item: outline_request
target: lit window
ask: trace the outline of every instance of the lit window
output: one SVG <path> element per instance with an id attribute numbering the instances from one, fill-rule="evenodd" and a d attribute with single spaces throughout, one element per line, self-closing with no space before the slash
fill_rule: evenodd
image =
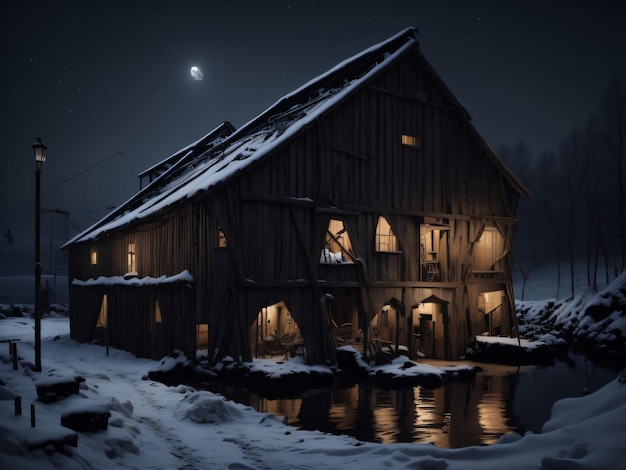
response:
<path id="1" fill-rule="evenodd" d="M 136 267 L 136 244 L 134 243 L 129 243 L 128 248 L 128 273 L 135 273 L 137 272 Z"/>
<path id="2" fill-rule="evenodd" d="M 418 143 L 417 138 L 418 137 L 406 134 L 402 134 L 401 139 L 402 145 L 408 146 L 416 148 L 418 147 Z"/>
<path id="3" fill-rule="evenodd" d="M 97 265 L 98 261 L 98 253 L 96 249 L 92 247 L 90 256 L 91 264 L 92 265 Z"/>
<path id="4" fill-rule="evenodd" d="M 162 323 L 162 316 L 160 308 L 158 301 L 155 302 L 154 322 L 157 323 Z"/>
<path id="5" fill-rule="evenodd" d="M 223 248 L 228 246 L 226 237 L 223 231 L 219 226 L 217 229 L 217 247 Z"/>
<path id="6" fill-rule="evenodd" d="M 376 230 L 376 251 L 383 252 L 397 252 L 398 248 L 397 239 L 391 228 L 390 224 L 388 222 L 383 216 L 379 216 L 377 225 Z"/>
<path id="7" fill-rule="evenodd" d="M 330 219 L 325 239 L 325 243 L 320 258 L 320 263 L 327 264 L 334 264 L 354 261 L 354 256 L 352 250 L 351 242 L 347 231 L 342 220 Z"/>
<path id="8" fill-rule="evenodd" d="M 158 302 L 159 301 L 155 301 L 155 305 L 153 318 L 153 322 L 151 326 L 151 331 L 155 331 L 156 325 L 158 325 L 162 324 L 162 316 L 160 306 Z"/>
<path id="9" fill-rule="evenodd" d="M 196 324 L 196 349 L 208 349 L 208 324 Z"/>
<path id="10" fill-rule="evenodd" d="M 108 299 L 106 293 L 103 297 L 96 325 L 97 328 L 106 328 L 108 321 Z"/>

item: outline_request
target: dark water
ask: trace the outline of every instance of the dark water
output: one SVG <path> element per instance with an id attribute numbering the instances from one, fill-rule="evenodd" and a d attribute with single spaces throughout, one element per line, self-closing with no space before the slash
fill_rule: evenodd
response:
<path id="1" fill-rule="evenodd" d="M 567 361 L 558 361 L 552 366 L 525 366 L 519 367 L 479 364 L 484 370 L 470 382 L 454 382 L 433 391 L 418 387 L 404 390 L 381 390 L 365 384 L 346 389 L 320 390 L 310 391 L 298 398 L 270 400 L 236 387 L 211 384 L 208 389 L 222 394 L 229 399 L 252 406 L 262 412 L 269 412 L 281 417 L 286 416 L 291 425 L 300 429 L 318 430 L 329 433 L 350 435 L 364 441 L 389 443 L 412 442 L 433 443 L 442 448 L 456 448 L 474 445 L 492 444 L 503 434 L 510 432 L 541 432 L 541 427 L 549 418 L 553 403 L 561 398 L 581 396 L 587 391 L 593 392 L 617 377 L 619 372 L 611 368 L 595 365 L 583 356 L 571 354 Z"/>

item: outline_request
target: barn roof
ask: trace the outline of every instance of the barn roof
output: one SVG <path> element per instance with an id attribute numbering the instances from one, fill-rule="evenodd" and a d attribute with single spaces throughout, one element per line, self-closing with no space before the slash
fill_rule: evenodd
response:
<path id="1" fill-rule="evenodd" d="M 324 113 L 333 108 L 357 90 L 370 79 L 383 71 L 398 58 L 414 47 L 419 48 L 415 28 L 408 28 L 388 39 L 346 60 L 282 98 L 258 116 L 236 131 L 230 123 L 225 122 L 198 141 L 182 149 L 141 173 L 140 177 L 150 174 L 157 177 L 118 208 L 89 228 L 66 243 L 64 248 L 73 243 L 92 240 L 104 233 L 121 228 L 138 220 L 146 219 L 185 199 L 207 191 L 224 182 L 243 169 L 267 155 L 304 129 Z M 488 145 L 480 138 L 470 125 L 480 143 L 518 191 L 527 195 L 526 190 Z M 433 70 L 434 75 L 450 98 L 469 119 L 469 115 Z"/>

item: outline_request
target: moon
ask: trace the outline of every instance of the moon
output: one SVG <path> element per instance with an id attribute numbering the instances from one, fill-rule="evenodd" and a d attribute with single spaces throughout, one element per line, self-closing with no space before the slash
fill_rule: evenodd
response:
<path id="1" fill-rule="evenodd" d="M 197 81 L 199 81 L 203 80 L 203 73 L 199 67 L 195 66 L 192 66 L 190 72 L 191 76 Z"/>

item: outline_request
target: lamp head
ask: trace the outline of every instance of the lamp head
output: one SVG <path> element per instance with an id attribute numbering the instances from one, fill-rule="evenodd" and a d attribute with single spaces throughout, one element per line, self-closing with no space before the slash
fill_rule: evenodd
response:
<path id="1" fill-rule="evenodd" d="M 47 148 L 42 142 L 38 136 L 35 143 L 32 144 L 33 151 L 35 160 L 37 166 L 37 170 L 40 170 L 42 165 L 46 159 L 46 152 Z"/>

